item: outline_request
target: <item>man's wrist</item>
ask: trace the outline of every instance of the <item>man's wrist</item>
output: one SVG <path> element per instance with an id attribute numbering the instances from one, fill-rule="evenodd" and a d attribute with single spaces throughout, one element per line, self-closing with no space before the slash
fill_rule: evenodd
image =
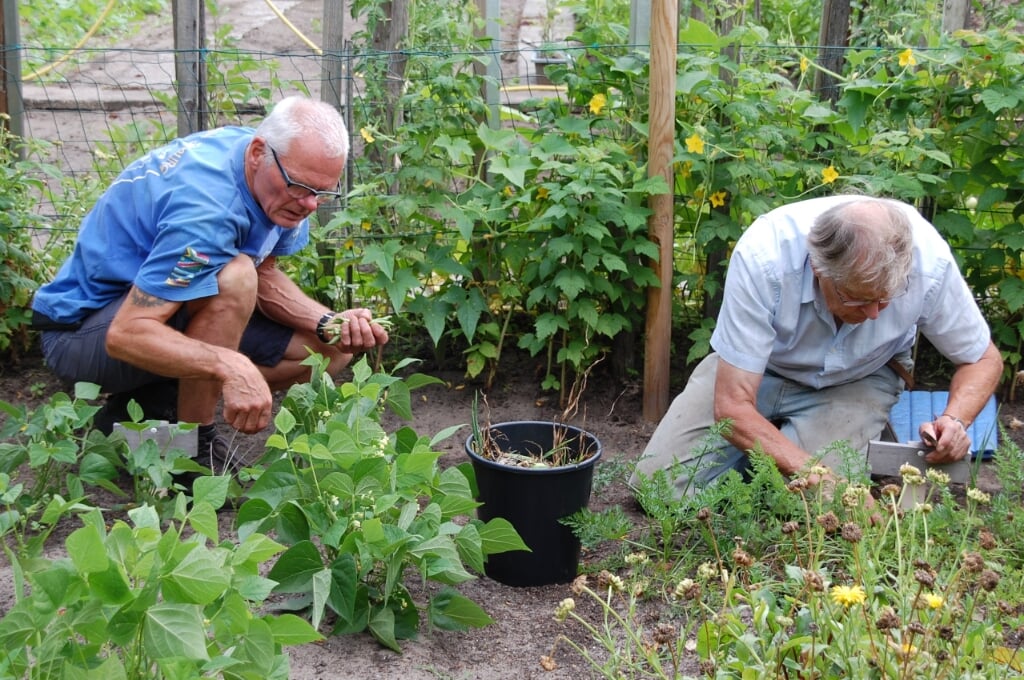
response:
<path id="1" fill-rule="evenodd" d="M 320 341 L 326 344 L 330 343 L 333 338 L 327 332 L 327 325 L 333 320 L 337 313 L 330 311 L 321 316 L 317 323 L 315 331 L 317 336 Z"/>
<path id="2" fill-rule="evenodd" d="M 954 415 L 947 412 L 945 412 L 940 415 L 940 417 L 945 417 L 950 419 L 960 424 L 963 429 L 966 430 L 968 425 L 960 418 Z"/>

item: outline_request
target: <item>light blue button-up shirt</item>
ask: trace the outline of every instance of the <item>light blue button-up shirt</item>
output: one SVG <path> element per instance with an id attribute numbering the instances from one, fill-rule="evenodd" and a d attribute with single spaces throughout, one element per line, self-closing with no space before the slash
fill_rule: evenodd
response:
<path id="1" fill-rule="evenodd" d="M 758 218 L 739 239 L 729 263 L 724 292 L 724 300 L 710 344 L 722 359 L 742 370 L 763 374 L 766 370 L 817 389 L 858 380 L 878 370 L 892 357 L 909 353 L 919 331 L 943 355 L 956 364 L 978 361 L 990 343 L 990 330 L 958 268 L 949 247 L 933 226 L 910 205 L 905 206 L 913 231 L 913 258 L 908 293 L 895 299 L 873 320 L 838 327 L 812 270 L 807 251 L 806 238 L 818 215 L 843 201 L 856 200 L 856 195 L 811 199 L 783 206 Z"/>

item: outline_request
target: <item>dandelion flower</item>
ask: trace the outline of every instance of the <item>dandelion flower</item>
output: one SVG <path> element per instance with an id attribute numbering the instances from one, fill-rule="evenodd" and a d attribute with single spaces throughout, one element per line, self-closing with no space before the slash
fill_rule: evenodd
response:
<path id="1" fill-rule="evenodd" d="M 862 587 L 858 585 L 850 586 L 835 585 L 831 589 L 830 593 L 832 601 L 836 604 L 848 607 L 857 604 L 863 604 L 866 600 L 866 594 Z"/>
<path id="2" fill-rule="evenodd" d="M 367 144 L 372 144 L 375 140 L 371 130 L 367 127 L 363 127 L 359 130 L 362 137 Z"/>
<path id="3" fill-rule="evenodd" d="M 686 147 L 688 152 L 696 154 L 704 154 L 704 142 L 698 133 L 694 132 L 691 136 L 686 138 L 685 141 Z"/>
<path id="4" fill-rule="evenodd" d="M 925 593 L 922 597 L 925 604 L 931 609 L 936 610 L 941 608 L 944 603 L 944 598 L 940 595 L 933 593 Z"/>
<path id="5" fill-rule="evenodd" d="M 592 114 L 599 115 L 605 107 L 607 103 L 607 96 L 601 93 L 596 93 L 591 97 L 589 104 L 589 108 Z"/>
<path id="6" fill-rule="evenodd" d="M 838 172 L 833 165 L 831 165 L 826 168 L 822 170 L 822 179 L 825 184 L 830 184 L 836 181 L 840 176 Z"/>
<path id="7" fill-rule="evenodd" d="M 912 49 L 908 48 L 899 54 L 899 66 L 903 68 L 916 65 L 917 63 L 913 53 Z"/>

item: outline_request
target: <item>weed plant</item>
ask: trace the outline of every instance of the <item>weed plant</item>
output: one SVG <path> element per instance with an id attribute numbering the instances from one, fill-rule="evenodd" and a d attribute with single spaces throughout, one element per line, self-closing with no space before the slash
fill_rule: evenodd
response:
<path id="1" fill-rule="evenodd" d="M 634 545 L 621 575 L 610 573 L 579 577 L 556 610 L 556 618 L 587 633 L 590 645 L 562 635 L 541 663 L 553 669 L 568 647 L 584 657 L 599 676 L 609 678 L 783 678 L 1018 678 L 1024 666 L 1018 640 L 1024 609 L 1021 593 L 1020 479 L 1024 453 L 1005 435 L 994 465 L 1003 492 L 992 495 L 972 485 L 955 490 L 940 467 L 923 474 L 910 464 L 903 467 L 899 479 L 874 490 L 859 481 L 842 485 L 830 497 L 801 476 L 786 481 L 755 455 L 753 479 L 728 476 L 714 490 L 677 505 L 650 503 L 647 510 L 672 512 L 671 518 L 651 517 L 654 527 L 673 527 L 677 534 L 655 534 Z M 685 517 L 679 510 L 703 504 Z"/>

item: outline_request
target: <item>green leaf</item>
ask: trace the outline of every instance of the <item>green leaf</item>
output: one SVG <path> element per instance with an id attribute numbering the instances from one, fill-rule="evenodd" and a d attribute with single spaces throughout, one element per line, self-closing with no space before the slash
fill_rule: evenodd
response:
<path id="1" fill-rule="evenodd" d="M 65 542 L 67 552 L 76 568 L 82 574 L 106 571 L 109 560 L 103 543 L 103 539 L 98 530 L 91 525 L 77 529 L 69 535 Z"/>
<path id="2" fill-rule="evenodd" d="M 274 419 L 274 424 L 276 432 L 285 435 L 289 434 L 294 428 L 297 423 L 295 416 L 286 408 L 281 408 Z"/>
<path id="3" fill-rule="evenodd" d="M 385 606 L 385 607 L 376 608 L 371 614 L 368 625 L 368 628 L 373 637 L 386 647 L 397 652 L 402 651 L 395 636 L 395 617 L 393 611 Z"/>
<path id="4" fill-rule="evenodd" d="M 265 500 L 258 498 L 246 500 L 238 511 L 236 518 L 237 531 L 240 540 L 245 541 L 251 537 L 257 532 L 264 530 L 273 511 L 271 505 Z"/>
<path id="5" fill-rule="evenodd" d="M 144 615 L 143 646 L 147 655 L 155 660 L 168 659 L 179 657 L 202 662 L 208 661 L 209 657 L 206 646 L 206 639 L 201 606 L 180 603 L 160 602 L 148 608 Z"/>
<path id="6" fill-rule="evenodd" d="M 268 625 L 276 643 L 283 646 L 300 645 L 323 640 L 324 638 L 316 629 L 303 619 L 292 614 L 285 614 L 274 617 L 265 617 L 264 620 Z"/>
<path id="7" fill-rule="evenodd" d="M 132 594 L 129 585 L 117 565 L 113 562 L 109 562 L 107 569 L 101 572 L 94 572 L 89 575 L 87 580 L 89 585 L 90 594 L 104 605 L 122 605 L 131 600 Z"/>
<path id="8" fill-rule="evenodd" d="M 485 555 L 495 554 L 512 551 L 529 549 L 510 522 L 503 518 L 494 518 L 484 524 L 477 524 L 481 540 L 481 546 Z"/>
<path id="9" fill-rule="evenodd" d="M 268 574 L 269 578 L 279 583 L 275 591 L 281 593 L 297 593 L 310 591 L 312 579 L 314 575 L 324 569 L 322 558 L 318 549 L 311 541 L 306 540 L 293 545 L 280 556 Z"/>
<path id="10" fill-rule="evenodd" d="M 494 623 L 493 619 L 476 603 L 451 588 L 445 588 L 429 601 L 428 616 L 432 624 L 444 630 L 462 631 L 472 628 L 480 628 Z"/>
<path id="11" fill-rule="evenodd" d="M 201 605 L 209 604 L 221 596 L 227 589 L 231 581 L 231 575 L 225 568 L 225 554 L 223 550 L 212 551 L 202 546 L 197 546 L 187 554 L 164 580 L 163 591 L 166 598 L 170 601 L 184 602 Z"/>
<path id="12" fill-rule="evenodd" d="M 502 156 L 492 156 L 489 165 L 489 169 L 491 173 L 504 177 L 508 182 L 520 189 L 525 188 L 526 182 L 526 174 L 535 169 L 532 160 L 527 156 L 514 156 L 510 158 Z"/>
<path id="13" fill-rule="evenodd" d="M 215 543 L 219 543 L 219 527 L 217 514 L 215 508 L 209 503 L 201 502 L 194 504 L 192 509 L 188 515 L 188 521 L 193 530 Z M 196 479 L 197 482 L 204 478 Z M 225 476 L 223 479 L 228 480 Z"/>

